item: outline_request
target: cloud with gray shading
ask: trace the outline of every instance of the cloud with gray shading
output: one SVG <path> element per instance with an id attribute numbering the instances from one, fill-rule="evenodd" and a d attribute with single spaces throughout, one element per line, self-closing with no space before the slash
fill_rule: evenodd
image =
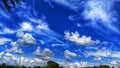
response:
<path id="1" fill-rule="evenodd" d="M 11 47 L 12 45 L 11 49 L 6 49 L 7 52 L 9 52 L 17 54 L 23 55 L 24 53 L 20 47 L 19 49 L 19 45 L 15 42 L 11 42 Z"/>
<path id="2" fill-rule="evenodd" d="M 64 56 L 66 60 L 71 61 L 72 59 L 72 57 L 77 57 L 77 54 L 68 50 L 65 50 L 64 52 Z"/>
<path id="3" fill-rule="evenodd" d="M 53 59 L 54 55 L 53 53 L 50 49 L 46 48 L 41 52 L 39 45 L 34 53 L 33 51 L 33 55 L 37 58 L 39 58 L 43 60 L 50 61 L 48 60 L 53 60 L 54 58 Z"/>
<path id="4" fill-rule="evenodd" d="M 87 46 L 92 45 L 99 44 L 101 42 L 98 40 L 92 40 L 90 36 L 88 37 L 84 35 L 80 37 L 80 34 L 77 32 L 73 33 L 75 32 L 71 32 L 71 34 L 69 31 L 65 31 L 64 34 L 65 34 L 65 38 L 70 41 L 73 42 L 74 42 L 79 45 Z"/>
<path id="5" fill-rule="evenodd" d="M 17 44 L 18 43 L 24 46 L 32 45 L 36 44 L 36 39 L 31 35 L 33 34 L 28 33 L 24 33 L 20 31 L 15 35 L 20 38 L 17 40 Z"/>

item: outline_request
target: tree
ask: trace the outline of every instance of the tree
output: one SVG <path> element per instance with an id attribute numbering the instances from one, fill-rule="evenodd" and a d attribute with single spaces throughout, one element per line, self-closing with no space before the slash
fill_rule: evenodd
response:
<path id="1" fill-rule="evenodd" d="M 59 68 L 59 64 L 53 61 L 48 61 L 47 63 L 47 67 L 50 68 Z"/>
<path id="2" fill-rule="evenodd" d="M 34 66 L 36 67 L 32 67 L 35 68 L 43 68 L 39 66 Z"/>
<path id="3" fill-rule="evenodd" d="M 3 0 L 3 2 L 5 6 L 8 10 L 9 11 L 10 11 L 11 7 L 8 3 L 8 1 L 7 0 Z"/>
<path id="4" fill-rule="evenodd" d="M 116 67 L 111 67 L 114 68 Z"/>
<path id="5" fill-rule="evenodd" d="M 7 8 L 7 9 L 10 13 L 11 8 L 21 5 L 20 2 L 20 0 L 3 0 L 2 1 L 4 5 L 5 6 L 1 5 L 0 6 L 1 9 Z M 21 1 L 25 3 L 27 1 L 25 0 L 21 0 Z"/>

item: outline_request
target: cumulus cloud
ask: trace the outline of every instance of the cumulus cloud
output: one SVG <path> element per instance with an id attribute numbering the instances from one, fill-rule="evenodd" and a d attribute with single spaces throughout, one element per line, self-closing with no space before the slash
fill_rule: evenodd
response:
<path id="1" fill-rule="evenodd" d="M 0 52 L 0 61 L 1 59 L 0 64 L 4 63 L 8 65 L 18 65 L 22 66 L 23 65 L 28 67 L 31 66 L 31 67 L 36 66 L 46 66 L 47 64 L 48 63 L 38 58 L 28 59 L 30 58 L 20 57 L 16 57 L 12 54 L 8 53 Z M 11 61 L 12 61 L 12 62 L 11 63 Z"/>
<path id="2" fill-rule="evenodd" d="M 23 32 L 18 32 L 17 34 L 17 38 L 18 37 L 20 38 L 16 41 L 19 43 L 25 46 L 30 45 L 34 45 L 36 43 L 36 39 L 31 35 L 33 34 L 27 33 L 24 34 Z"/>
<path id="3" fill-rule="evenodd" d="M 5 63 L 9 65 L 17 65 L 17 63 L 18 59 L 14 56 L 12 54 L 8 53 L 1 52 L 0 55 L 0 61 L 1 59 L 0 64 Z M 12 61 L 12 62 L 11 63 L 11 61 Z"/>
<path id="4" fill-rule="evenodd" d="M 72 57 L 76 57 L 77 55 L 77 54 L 68 50 L 65 50 L 64 52 L 64 56 L 66 60 L 71 61 L 72 59 Z"/>
<path id="5" fill-rule="evenodd" d="M 9 52 L 22 55 L 24 54 L 21 48 L 19 48 L 19 45 L 15 42 L 11 42 L 11 44 L 12 48 L 10 49 L 5 50 L 8 52 Z"/>
<path id="6" fill-rule="evenodd" d="M 99 44 L 101 42 L 99 40 L 95 40 L 95 41 L 90 38 L 92 37 L 88 37 L 84 35 L 81 37 L 80 38 L 80 34 L 78 32 L 72 33 L 74 32 L 71 33 L 67 31 L 63 32 L 65 33 L 65 37 L 66 39 L 76 43 L 80 45 L 86 45 L 86 46 L 90 45 Z"/>
<path id="7" fill-rule="evenodd" d="M 21 38 L 24 34 L 24 32 L 20 31 L 18 31 L 16 35 L 16 36 Z"/>
<path id="8" fill-rule="evenodd" d="M 31 66 L 31 67 L 36 66 L 46 66 L 47 64 L 47 62 L 42 60 L 38 58 L 29 59 L 24 57 L 22 57 L 20 58 L 21 62 L 20 65 L 23 65 L 28 67 Z"/>
<path id="9" fill-rule="evenodd" d="M 0 38 L 0 45 L 2 45 L 6 43 L 6 42 L 10 42 L 11 40 L 12 39 L 4 38 Z"/>
<path id="10" fill-rule="evenodd" d="M 33 54 L 36 58 L 40 58 L 42 60 L 46 60 L 46 61 L 50 60 L 54 60 L 53 59 L 54 54 L 53 53 L 50 49 L 46 48 L 41 52 L 39 45 L 36 50 Z"/>
<path id="11" fill-rule="evenodd" d="M 111 61 L 109 65 L 112 66 L 116 67 L 114 68 L 119 68 L 120 64 L 120 61 L 114 60 L 115 61 Z"/>
<path id="12" fill-rule="evenodd" d="M 34 55 L 37 57 L 42 57 L 41 50 L 40 51 L 40 46 L 38 46 L 36 50 L 33 54 Z"/>
<path id="13" fill-rule="evenodd" d="M 54 55 L 52 51 L 50 49 L 46 48 L 43 50 L 44 60 L 52 60 Z"/>
<path id="14" fill-rule="evenodd" d="M 21 26 L 22 30 L 25 31 L 32 31 L 33 29 L 32 24 L 31 26 L 30 22 L 23 22 Z"/>
<path id="15" fill-rule="evenodd" d="M 86 62 L 75 62 L 73 63 L 66 63 L 64 64 L 64 68 L 76 68 L 87 67 L 88 65 L 88 63 Z"/>

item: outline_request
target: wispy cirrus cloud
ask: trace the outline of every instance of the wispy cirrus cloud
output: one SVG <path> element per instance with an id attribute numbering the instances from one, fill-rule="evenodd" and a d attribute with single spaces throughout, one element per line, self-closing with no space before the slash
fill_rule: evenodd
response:
<path id="1" fill-rule="evenodd" d="M 105 50 L 99 50 L 97 51 L 85 52 L 86 53 L 85 56 L 91 57 L 89 56 L 102 57 L 109 57 L 116 58 L 120 58 L 120 52 L 119 51 L 115 51 Z"/>
<path id="2" fill-rule="evenodd" d="M 0 45 L 2 45 L 8 42 L 11 42 L 12 40 L 8 38 L 1 37 L 0 40 Z"/>
<path id="3" fill-rule="evenodd" d="M 100 25 L 104 26 L 106 28 L 116 32 L 119 32 L 118 28 L 114 25 L 116 23 L 112 23 L 117 21 L 117 18 L 115 16 L 115 10 L 112 9 L 113 6 L 115 1 L 113 0 L 109 1 L 105 0 L 98 1 L 100 0 L 93 1 L 95 0 L 89 0 L 91 1 L 87 1 L 85 4 L 85 8 L 83 12 L 82 11 L 82 16 L 83 16 L 85 20 L 90 20 L 92 21 L 88 24 L 90 24 L 95 27 L 97 28 L 102 27 Z"/>

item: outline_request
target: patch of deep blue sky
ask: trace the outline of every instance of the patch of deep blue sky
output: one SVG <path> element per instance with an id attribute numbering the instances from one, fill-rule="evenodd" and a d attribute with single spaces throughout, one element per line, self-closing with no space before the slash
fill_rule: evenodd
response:
<path id="1" fill-rule="evenodd" d="M 51 3 L 55 6 L 53 7 L 52 7 L 47 3 L 43 1 L 38 1 L 40 2 L 36 1 L 34 6 L 36 11 L 39 13 L 37 14 L 44 14 L 46 18 L 50 28 L 52 29 L 64 37 L 64 31 L 67 30 L 71 31 L 72 32 L 78 31 L 81 35 L 85 35 L 90 36 L 94 39 L 97 39 L 101 41 L 106 41 L 114 43 L 114 45 L 110 45 L 116 47 L 112 49 L 115 50 L 119 50 L 115 48 L 118 47 L 119 49 L 119 39 L 120 35 L 117 33 L 113 31 L 109 30 L 105 28 L 100 24 L 100 28 L 98 29 L 93 28 L 95 27 L 89 26 L 84 26 L 84 24 L 89 22 L 89 20 L 84 20 L 82 16 L 75 11 L 70 9 L 70 8 L 64 6 L 59 4 L 59 5 L 55 3 Z M 73 51 L 78 48 L 79 48 L 84 51 L 85 47 L 74 46 L 76 45 L 73 43 L 69 44 L 72 47 L 66 49 L 71 49 L 69 50 Z M 118 15 L 115 16 L 118 16 L 118 21 L 119 22 L 119 7 L 116 6 L 119 6 L 118 2 L 114 5 L 113 9 L 116 10 Z M 73 17 L 75 16 L 76 17 L 74 21 L 71 21 L 69 18 L 69 16 L 73 16 Z M 82 26 L 81 27 L 77 27 L 76 24 L 77 23 L 79 22 Z M 82 8 L 78 10 L 80 11 L 78 12 L 82 12 L 83 11 L 82 9 L 84 8 Z M 106 45 L 104 46 L 102 47 L 108 47 L 112 48 L 108 45 Z M 119 26 L 119 23 L 117 23 L 116 27 L 119 29 L 119 27 L 117 27 L 118 24 Z M 97 46 L 99 45 L 94 45 Z M 67 42 L 69 42 L 68 40 Z M 100 48 L 102 48 L 101 46 Z M 59 51 L 59 48 L 58 49 Z"/>
<path id="2" fill-rule="evenodd" d="M 84 34 L 88 36 L 92 36 L 94 40 L 95 39 L 99 39 L 103 41 L 105 41 L 100 37 L 98 36 L 101 36 L 107 39 L 107 40 L 111 40 L 108 38 L 111 37 L 114 35 L 115 38 L 115 35 L 118 39 L 119 35 L 105 28 L 100 24 L 100 28 L 104 30 L 96 29 L 92 28 L 94 27 L 88 26 L 84 26 L 84 24 L 89 22 L 89 20 L 84 20 L 82 16 L 80 16 L 80 13 L 78 16 L 78 12 L 75 11 L 70 9 L 70 8 L 62 6 L 64 5 L 60 5 L 53 3 L 52 3 L 54 6 L 54 8 L 53 8 L 47 3 L 43 1 L 38 1 L 40 2 L 35 2 L 35 7 L 36 11 L 40 12 L 40 14 L 44 14 L 45 15 L 47 20 L 49 24 L 49 27 L 59 33 L 63 36 L 64 36 L 64 31 L 67 30 L 72 31 L 70 32 L 79 31 L 80 33 L 80 34 L 84 35 Z M 80 17 L 78 21 L 78 19 L 74 21 L 77 21 L 78 24 L 78 22 L 83 25 L 82 26 L 81 28 L 77 27 L 75 22 L 70 20 L 69 17 L 70 16 L 76 16 Z M 84 11 L 81 9 L 79 9 L 79 12 Z M 115 4 L 115 6 L 118 6 L 118 4 Z M 104 34 L 100 34 L 103 32 L 105 32 Z M 107 32 L 106 32 L 107 30 L 109 31 Z M 117 7 L 113 8 L 114 9 Z M 119 7 L 118 10 L 119 12 Z M 108 36 L 110 37 L 105 37 Z M 112 41 L 114 41 L 113 39 Z"/>
<path id="3" fill-rule="evenodd" d="M 60 47 L 51 47 L 51 44 L 56 42 L 52 41 L 54 42 L 51 43 L 43 45 L 41 44 L 37 44 L 37 46 L 41 45 L 41 48 L 44 49 L 46 47 L 50 48 L 54 53 L 55 51 L 55 58 L 59 58 L 62 59 L 64 58 L 63 53 L 64 53 L 63 51 L 67 49 L 74 52 L 78 49 L 82 49 L 81 50 L 80 52 L 75 52 L 78 53 L 79 55 L 83 55 L 84 50 L 85 52 L 86 47 L 77 45 L 73 43 L 69 42 L 71 41 L 66 41 L 64 38 L 64 31 L 69 30 L 67 31 L 73 32 L 78 31 L 80 34 L 81 35 L 91 36 L 93 40 L 97 39 L 101 41 L 101 42 L 106 41 L 114 44 L 110 46 L 114 46 L 116 48 L 110 49 L 113 48 L 108 45 L 110 44 L 103 46 L 104 47 L 108 47 L 108 49 L 114 50 L 118 50 L 120 46 L 119 47 L 120 34 L 115 32 L 111 30 L 109 30 L 105 28 L 100 24 L 100 28 L 95 29 L 95 27 L 90 26 L 86 26 L 86 23 L 90 22 L 88 21 L 90 20 L 85 20 L 82 18 L 84 17 L 77 13 L 80 12 L 82 12 L 84 8 L 79 9 L 79 11 L 75 11 L 69 8 L 59 4 L 53 3 L 54 7 L 50 7 L 52 6 L 47 3 L 43 1 L 45 0 L 36 0 L 33 7 L 38 14 L 38 16 L 34 16 L 33 14 L 33 10 L 30 10 L 31 16 L 39 18 L 40 17 L 43 15 L 44 15 L 49 26 L 52 30 L 56 32 L 62 36 L 61 40 L 65 43 L 69 44 L 69 46 L 65 47 L 64 46 Z M 6 25 L 7 27 L 15 30 L 19 28 L 22 21 L 26 20 L 27 22 L 27 19 L 17 16 L 17 14 L 11 13 L 11 15 L 13 19 L 4 19 L 4 16 L 2 19 L 2 23 L 3 21 L 5 26 Z M 120 12 L 119 3 L 117 2 L 113 8 L 114 9 L 117 11 L 117 17 L 118 21 L 114 23 L 118 23 L 116 24 L 118 25 L 114 24 L 119 30 L 120 23 L 119 25 L 120 16 L 119 18 Z M 35 47 L 30 46 L 32 47 L 27 47 L 27 49 L 23 47 L 22 47 L 26 54 L 32 56 L 31 53 L 36 50 L 36 45 Z M 91 62 L 92 58 L 93 57 L 87 58 L 87 59 L 83 57 L 79 58 L 74 58 L 79 61 L 82 60 L 86 61 Z M 10 35 L 4 34 L 5 35 L 0 35 L 1 36 L 11 38 L 14 40 L 16 40 L 15 34 Z M 69 16 L 76 17 L 74 21 L 70 20 Z M 28 5 L 33 5 L 33 1 L 28 1 Z M 16 9 L 16 11 L 22 11 L 26 13 L 27 12 L 21 9 Z M 76 23 L 80 23 L 81 25 L 81 27 L 78 27 L 77 28 Z M 33 33 L 33 34 L 37 40 L 38 36 L 37 38 L 38 35 Z M 99 45 L 95 45 L 96 48 Z M 102 46 L 98 48 L 102 49 L 102 47 Z M 95 51 L 91 49 L 90 49 L 90 51 Z M 13 21 L 14 18 L 14 23 Z M 36 25 L 35 23 L 34 25 Z M 14 9 L 13 10 L 14 12 Z M 18 23 L 15 23 L 16 22 Z M 2 46 L 1 47 L 2 49 Z"/>

